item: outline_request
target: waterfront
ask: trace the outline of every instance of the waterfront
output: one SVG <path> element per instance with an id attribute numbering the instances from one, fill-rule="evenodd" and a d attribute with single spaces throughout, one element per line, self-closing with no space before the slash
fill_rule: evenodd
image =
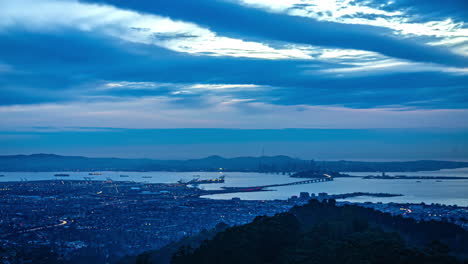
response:
<path id="1" fill-rule="evenodd" d="M 468 206 L 468 180 L 448 180 L 440 182 L 433 180 L 422 180 L 418 182 L 414 180 L 365 180 L 361 178 L 337 178 L 332 182 L 325 182 L 306 185 L 298 185 L 270 188 L 276 190 L 269 192 L 246 193 L 232 194 L 220 194 L 207 196 L 205 197 L 216 199 L 229 199 L 233 197 L 239 197 L 242 199 L 263 200 L 278 199 L 285 199 L 293 195 L 297 195 L 301 192 L 307 192 L 316 193 L 325 192 L 331 194 L 358 192 L 386 193 L 403 194 L 403 196 L 395 197 L 358 197 L 347 199 L 348 201 L 359 202 L 375 202 L 420 203 L 436 203 L 452 205 Z M 206 186 L 206 188 L 214 188 L 211 186 Z"/>
<path id="2" fill-rule="evenodd" d="M 405 196 L 395 197 L 357 197 L 348 199 L 348 201 L 361 202 L 379 202 L 418 203 L 422 202 L 452 205 L 468 206 L 468 180 L 444 180 L 440 182 L 433 180 L 423 180 L 419 181 L 413 180 L 365 180 L 359 177 L 354 178 L 337 178 L 332 182 L 328 182 L 270 188 L 275 191 L 263 192 L 240 193 L 209 195 L 203 197 L 215 199 L 230 199 L 235 196 L 245 200 L 263 200 L 286 199 L 301 192 L 319 193 L 324 192 L 332 194 L 359 192 L 388 193 L 402 194 Z M 5 177 L 0 177 L 0 181 L 18 181 L 22 179 L 33 180 L 81 180 L 85 177 L 92 177 L 96 180 L 105 180 L 109 178 L 115 181 L 130 181 L 156 183 L 173 183 L 181 179 L 188 180 L 192 179 L 193 175 L 201 175 L 202 179 L 218 177 L 220 174 L 216 172 L 125 172 L 103 171 L 101 175 L 88 176 L 88 172 L 67 172 L 70 177 L 53 177 L 57 172 L 0 172 Z M 301 179 L 291 178 L 287 175 L 263 173 L 226 172 L 226 182 L 221 184 L 203 184 L 198 187 L 208 190 L 217 189 L 225 186 L 234 187 L 241 187 L 294 182 Z M 401 172 L 389 173 L 389 175 L 428 176 L 468 176 L 468 168 L 445 170 L 425 172 Z M 361 172 L 348 173 L 357 176 L 374 175 L 378 173 Z M 120 177 L 120 175 L 128 175 L 128 177 Z M 152 178 L 142 178 L 148 175 Z"/>
<path id="3" fill-rule="evenodd" d="M 50 259 L 62 258 L 71 263 L 114 263 L 126 255 L 137 255 L 144 251 L 157 249 L 188 235 L 193 235 L 205 229 L 210 229 L 222 222 L 230 226 L 249 223 L 257 216 L 274 214 L 287 211 L 293 206 L 306 204 L 311 197 L 306 193 L 301 193 L 299 197 L 277 200 L 203 199 L 198 196 L 214 192 L 193 188 L 180 184 L 154 184 L 119 181 L 48 180 L 42 181 L 4 182 L 0 183 L 0 234 L 0 247 L 5 248 L 3 257 L 11 261 L 18 255 L 28 259 L 34 259 L 40 256 L 45 256 Z M 412 204 L 382 204 L 378 203 L 361 205 L 381 211 L 425 221 L 434 220 L 449 221 L 464 228 L 468 227 L 467 219 L 468 207 Z M 356 195 L 386 196 L 390 194 L 344 193 L 340 197 L 354 197 L 338 203 L 342 205 L 356 199 Z M 322 189 L 326 186 L 332 186 L 337 182 L 329 181 L 288 187 L 306 186 Z M 337 198 L 321 193 L 311 198 L 322 199 Z M 285 192 L 256 192 L 255 194 L 276 194 Z M 359 178 L 349 180 L 368 182 Z M 246 193 L 235 193 L 235 197 Z"/>

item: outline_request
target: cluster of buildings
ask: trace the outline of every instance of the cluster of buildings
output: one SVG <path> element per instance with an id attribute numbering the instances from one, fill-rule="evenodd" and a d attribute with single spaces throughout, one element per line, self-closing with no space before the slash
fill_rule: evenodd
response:
<path id="1" fill-rule="evenodd" d="M 460 226 L 468 231 L 468 207 L 463 207 L 454 205 L 430 204 L 421 203 L 419 204 L 411 204 L 407 203 L 403 204 L 399 203 L 384 203 L 380 202 L 376 203 L 367 202 L 363 203 L 353 203 L 341 200 L 344 199 L 359 196 L 391 197 L 400 195 L 398 195 L 383 193 L 362 193 L 362 192 L 334 195 L 326 193 L 319 193 L 316 195 L 313 193 L 301 192 L 299 196 L 293 195 L 287 200 L 299 204 L 304 204 L 310 199 L 324 200 L 325 199 L 337 199 L 337 205 L 353 204 L 387 213 L 394 215 L 400 215 L 408 218 L 412 218 L 418 221 L 443 221 L 453 223 Z"/>
<path id="2" fill-rule="evenodd" d="M 362 203 L 358 205 L 365 207 L 392 214 L 393 215 L 400 215 L 404 217 L 412 218 L 419 221 L 429 221 L 433 220 L 450 222 L 459 225 L 468 231 L 468 208 L 464 207 L 436 204 L 411 204 L 389 203 Z"/>
<path id="3" fill-rule="evenodd" d="M 198 197 L 205 191 L 179 184 L 151 184 L 127 182 L 69 181 L 45 181 L 0 183 L 0 198 L 2 202 L 0 206 L 0 247 L 5 249 L 0 255 L 5 261 L 19 255 L 27 255 L 37 248 L 46 248 L 68 262 L 110 263 L 119 259 L 126 255 L 136 255 L 144 251 L 156 249 L 187 236 L 212 228 L 218 223 L 223 222 L 229 225 L 237 225 L 251 222 L 257 215 L 271 215 L 288 210 L 295 204 L 285 200 L 269 201 L 247 201 L 238 199 L 226 200 L 211 200 Z"/>
<path id="4" fill-rule="evenodd" d="M 238 225 L 250 222 L 258 215 L 272 215 L 289 210 L 292 206 L 305 204 L 311 199 L 340 199 L 364 194 L 358 193 L 338 195 L 330 195 L 326 193 L 312 194 L 304 192 L 287 200 L 243 200 L 236 198 L 229 200 L 213 200 L 199 197 L 210 192 L 182 184 L 157 184 L 126 182 L 98 181 L 57 181 L 11 182 L 0 183 L 0 246 L 0 259 L 5 263 L 22 263 L 11 261 L 18 256 L 25 256 L 33 254 L 35 250 L 49 251 L 69 263 L 111 263 L 127 255 L 137 255 L 145 251 L 160 248 L 185 236 L 189 236 L 214 227 L 221 222 L 231 225 Z M 363 203 L 359 205 L 390 213 L 425 220 L 444 220 L 453 222 L 467 228 L 468 208 L 438 205 Z M 342 205 L 347 202 L 337 202 Z"/>
<path id="5" fill-rule="evenodd" d="M 400 215 L 408 218 L 412 218 L 418 221 L 443 221 L 453 223 L 460 226 L 468 231 L 468 207 L 462 207 L 454 205 L 430 204 L 421 203 L 419 204 L 384 203 L 380 202 L 376 203 L 367 202 L 363 203 L 353 203 L 341 200 L 338 200 L 336 205 L 353 204 L 387 213 L 394 215 Z M 385 197 L 400 196 L 398 195 L 383 193 L 362 193 L 362 192 L 334 195 L 326 193 L 319 193 L 316 195 L 313 193 L 301 192 L 299 196 L 294 195 L 287 200 L 299 204 L 303 204 L 310 199 L 324 200 L 325 199 L 344 199 L 359 196 L 368 196 Z"/>

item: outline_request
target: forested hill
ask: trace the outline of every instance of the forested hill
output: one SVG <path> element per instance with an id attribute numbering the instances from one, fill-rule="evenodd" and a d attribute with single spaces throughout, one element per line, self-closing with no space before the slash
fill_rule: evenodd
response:
<path id="1" fill-rule="evenodd" d="M 321 203 L 312 199 L 309 204 L 301 207 L 295 207 L 288 213 L 279 214 L 272 217 L 257 217 L 252 223 L 240 226 L 233 227 L 217 234 L 213 239 L 206 241 L 198 248 L 183 247 L 173 256 L 172 264 L 192 264 L 197 263 L 212 264 L 223 263 L 227 264 L 242 263 L 248 264 L 261 263 L 287 263 L 334 264 L 339 263 L 356 264 L 360 263 L 399 264 L 422 263 L 441 264 L 445 263 L 462 264 L 468 253 L 468 232 L 453 224 L 438 222 L 428 222 L 418 223 L 411 219 L 396 217 L 369 209 L 356 206 L 349 206 L 337 207 L 333 201 Z"/>
<path id="2" fill-rule="evenodd" d="M 51 154 L 35 154 L 31 155 L 20 155 L 0 156 L 0 171 L 75 171 L 79 170 L 98 171 L 108 170 L 119 171 L 216 171 L 220 168 L 230 171 L 284 172 L 294 172 L 315 169 L 324 169 L 332 171 L 346 171 L 351 172 L 355 171 L 380 172 L 380 171 L 391 172 L 449 169 L 455 168 L 468 167 L 468 162 L 438 161 L 381 162 L 334 161 L 315 161 L 297 159 L 286 156 L 244 157 L 230 158 L 225 158 L 218 156 L 211 156 L 199 159 L 175 160 L 135 159 L 107 158 L 92 158 L 77 156 L 63 156 Z"/>

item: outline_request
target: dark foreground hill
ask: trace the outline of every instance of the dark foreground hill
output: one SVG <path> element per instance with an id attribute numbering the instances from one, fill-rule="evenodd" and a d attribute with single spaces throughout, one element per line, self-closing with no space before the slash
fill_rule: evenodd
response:
<path id="1" fill-rule="evenodd" d="M 270 217 L 258 217 L 251 223 L 226 229 L 195 247 L 189 243 L 180 243 L 181 246 L 172 258 L 172 264 L 215 264 L 222 263 L 226 264 L 243 263 L 247 264 L 262 263 L 301 263 L 334 264 L 338 263 L 355 264 L 365 263 L 394 264 L 404 263 L 409 264 L 421 263 L 434 264 L 450 263 L 458 264 L 468 257 L 468 232 L 453 224 L 435 221 L 418 223 L 413 220 L 387 214 L 365 208 L 349 205 L 338 208 L 333 200 L 321 203 L 313 199 L 307 205 L 293 208 L 289 212 Z M 135 263 L 168 263 L 153 257 L 162 252 L 142 254 Z"/>
<path id="2" fill-rule="evenodd" d="M 102 171 L 106 170 L 115 171 L 216 171 L 220 168 L 230 171 L 280 172 L 292 172 L 312 170 L 322 170 L 346 172 L 346 171 L 353 172 L 359 171 L 364 172 L 378 172 L 382 171 L 391 172 L 449 169 L 455 168 L 468 167 L 468 162 L 438 161 L 381 162 L 334 161 L 315 161 L 297 159 L 286 156 L 244 157 L 230 158 L 225 158 L 218 156 L 212 156 L 200 159 L 176 160 L 132 159 L 108 158 L 92 158 L 77 156 L 63 156 L 51 154 L 34 154 L 32 155 L 20 155 L 0 156 L 0 171 Z"/>
<path id="3" fill-rule="evenodd" d="M 180 248 L 185 247 L 195 248 L 200 246 L 203 241 L 211 239 L 218 233 L 225 230 L 229 227 L 227 224 L 220 222 L 222 223 L 217 224 L 215 228 L 208 230 L 204 230 L 192 236 L 186 237 L 178 241 L 169 244 L 158 250 L 146 253 L 136 256 L 128 256 L 120 260 L 115 264 L 129 264 L 142 263 L 148 264 L 152 263 L 157 264 L 169 264 L 173 255 L 177 252 Z"/>

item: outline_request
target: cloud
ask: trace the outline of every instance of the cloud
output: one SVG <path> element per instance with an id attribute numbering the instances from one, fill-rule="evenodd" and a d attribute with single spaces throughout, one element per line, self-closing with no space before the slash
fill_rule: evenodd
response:
<path id="1" fill-rule="evenodd" d="M 98 89 L 108 90 L 113 89 L 128 89 L 132 90 L 134 89 L 151 90 L 158 89 L 162 87 L 172 87 L 176 89 L 196 90 L 205 91 L 242 90 L 246 90 L 259 89 L 263 86 L 252 84 L 204 84 L 170 83 L 144 82 L 137 82 L 121 81 L 116 82 L 106 82 L 102 85 L 97 88 Z"/>
<path id="2" fill-rule="evenodd" d="M 202 106 L 205 102 L 199 98 L 206 94 L 223 94 L 242 99 L 253 99 L 257 101 L 283 105 L 337 105 L 360 108 L 379 107 L 391 105 L 415 106 L 412 102 L 421 102 L 416 105 L 422 108 L 466 108 L 467 75 L 445 72 L 449 67 L 433 69 L 436 65 L 409 63 L 393 67 L 372 68 L 372 65 L 379 65 L 390 58 L 371 52 L 355 50 L 328 49 L 316 56 L 323 57 L 318 60 L 269 60 L 227 57 L 199 56 L 189 56 L 161 48 L 139 44 L 129 45 L 116 44 L 106 38 L 95 38 L 79 32 L 68 32 L 57 36 L 50 34 L 8 34 L 0 44 L 0 51 L 5 62 L 15 67 L 15 71 L 0 74 L 0 104 L 7 105 L 19 104 L 60 103 L 74 101 L 96 101 L 126 97 L 169 96 L 177 100 L 182 108 L 185 104 Z M 369 67 L 361 72 L 359 67 Z M 228 87 L 230 89 L 214 89 Z"/>
<path id="3" fill-rule="evenodd" d="M 337 76 L 354 75 L 354 76 L 359 75 L 363 76 L 371 74 L 389 74 L 397 72 L 407 73 L 410 72 L 444 72 L 453 74 L 468 75 L 468 68 L 444 67 L 436 64 L 422 63 L 418 63 L 401 60 L 391 59 L 387 59 L 383 60 L 366 62 L 357 62 L 350 65 L 350 67 L 340 67 L 325 69 L 321 72 L 329 73 L 333 73 L 340 74 Z"/>
<path id="4" fill-rule="evenodd" d="M 88 84 L 91 86 L 97 86 L 96 91 L 101 92 L 105 92 L 101 95 L 125 96 L 144 97 L 158 95 L 173 96 L 179 100 L 192 96 L 200 96 L 210 94 L 220 94 L 224 93 L 232 95 L 236 94 L 240 96 L 245 96 L 251 92 L 263 90 L 268 90 L 272 89 L 271 87 L 252 84 L 222 84 L 200 83 L 169 83 L 147 82 L 112 81 L 96 84 Z M 101 97 L 94 95 L 97 93 L 91 93 L 87 98 L 92 98 Z M 185 99 L 184 102 L 188 102 Z"/>
<path id="5" fill-rule="evenodd" d="M 276 43 L 274 48 L 265 41 L 257 42 L 221 36 L 205 27 L 200 26 L 193 23 L 176 20 L 163 16 L 133 11 L 103 4 L 86 3 L 70 0 L 42 0 L 38 1 L 26 0 L 9 1 L 2 2 L 0 14 L 0 31 L 8 32 L 12 30 L 24 29 L 29 31 L 61 34 L 65 30 L 76 30 L 93 34 L 98 34 L 130 42 L 150 45 L 154 45 L 175 51 L 197 55 L 242 57 L 268 59 L 314 59 L 318 60 L 329 59 L 332 53 L 336 59 L 341 59 L 341 54 L 350 53 L 358 51 L 362 53 L 367 51 L 352 49 L 333 49 L 340 52 L 330 53 L 330 49 L 315 45 L 306 41 L 298 41 L 303 45 L 296 45 L 289 43 Z M 319 45 L 336 46 L 336 43 L 330 43 L 319 41 Z M 32 4 L 41 7 L 37 9 L 25 8 Z M 379 56 L 377 52 L 367 52 Z"/>
<path id="6" fill-rule="evenodd" d="M 0 75 L 3 72 L 9 72 L 13 71 L 13 67 L 11 65 L 5 64 L 0 63 Z"/>
<path id="7" fill-rule="evenodd" d="M 131 89 L 129 90 L 138 89 L 157 89 L 165 86 L 172 85 L 174 84 L 166 83 L 146 82 L 140 82 L 122 81 L 118 81 L 116 82 L 107 82 L 97 87 L 98 90 L 102 90 L 121 89 Z"/>
<path id="8" fill-rule="evenodd" d="M 232 0 L 235 2 L 249 7 L 258 8 L 271 12 L 310 18 L 320 21 L 332 22 L 345 24 L 368 25 L 389 29 L 393 35 L 406 38 L 413 37 L 420 37 L 422 43 L 426 44 L 446 47 L 453 52 L 468 57 L 468 28 L 465 24 L 467 16 L 460 14 L 458 9 L 468 8 L 466 4 L 459 1 L 452 1 L 443 5 L 432 1 L 408 1 L 402 0 L 398 1 L 378 2 L 359 0 L 292 0 L 279 2 L 272 0 Z"/>
<path id="9" fill-rule="evenodd" d="M 175 19 L 181 19 L 194 22 L 200 25 L 205 25 L 218 32 L 228 35 L 243 36 L 244 38 L 259 39 L 333 48 L 366 50 L 376 52 L 391 57 L 421 62 L 426 62 L 465 67 L 468 62 L 467 58 L 441 46 L 437 47 L 429 45 L 422 38 L 413 38 L 399 34 L 395 34 L 396 30 L 384 25 L 368 23 L 343 23 L 315 18 L 292 15 L 278 11 L 283 4 L 276 4 L 271 1 L 261 1 L 273 6 L 278 5 L 277 12 L 269 12 L 264 8 L 254 8 L 250 5 L 244 6 L 232 1 L 213 1 L 201 0 L 197 1 L 181 0 L 176 2 L 167 0 L 152 2 L 124 2 L 113 0 L 105 1 L 121 6 L 163 13 Z M 403 26 L 399 24 L 402 30 L 410 30 L 412 26 Z M 314 1 L 314 3 L 331 3 L 334 1 Z M 418 28 L 414 28 L 414 32 L 422 30 L 417 23 Z M 434 30 L 439 31 L 441 25 L 436 25 Z M 297 1 L 286 1 L 290 5 Z M 306 8 L 300 4 L 297 8 Z M 356 14 L 361 14 L 355 10 Z"/>
<path id="10" fill-rule="evenodd" d="M 438 38 L 443 38 L 445 42 L 455 38 L 465 37 L 468 36 L 468 29 L 462 21 L 456 22 L 452 18 L 448 17 L 442 19 L 438 18 L 432 19 L 428 18 L 421 22 L 421 14 L 412 14 L 408 12 L 408 8 L 392 8 L 391 6 L 395 4 L 393 1 L 384 2 L 377 5 L 369 1 L 343 0 L 293 0 L 277 2 L 273 0 L 237 0 L 236 2 L 246 6 L 260 8 L 271 12 L 284 13 L 293 16 L 307 17 L 322 21 L 326 21 L 347 24 L 358 24 L 376 26 L 391 29 L 395 35 L 414 36 L 424 36 Z M 413 3 L 412 9 L 419 7 Z"/>
<path id="11" fill-rule="evenodd" d="M 257 89 L 261 87 L 262 86 L 251 84 L 195 84 L 188 87 L 191 89 L 197 89 L 212 90 L 216 90 L 235 89 Z"/>
<path id="12" fill-rule="evenodd" d="M 387 1 L 350 0 L 169 0 L 147 1 L 97 0 L 0 0 L 0 140 L 3 144 L 2 153 L 50 151 L 73 154 L 89 153 L 99 155 L 138 153 L 152 156 L 155 151 L 174 156 L 189 152 L 193 155 L 207 155 L 222 149 L 228 155 L 245 155 L 246 150 L 258 155 L 259 143 L 278 152 L 311 157 L 325 153 L 323 157 L 376 157 L 376 153 L 393 153 L 379 157 L 400 157 L 403 149 L 408 157 L 464 157 L 468 114 L 468 58 L 466 1 L 409 0 Z M 392 128 L 375 134 L 371 128 Z M 430 133 L 435 129 L 461 132 Z M 282 128 L 318 128 L 310 130 Z"/>
<path id="13" fill-rule="evenodd" d="M 43 124 L 60 127 L 60 122 L 72 126 L 163 127 L 301 127 L 359 127 L 412 126 L 416 127 L 439 126 L 458 126 L 465 112 L 468 97 L 466 67 L 459 63 L 462 57 L 454 55 L 443 48 L 449 44 L 421 44 L 422 39 L 407 38 L 394 34 L 387 28 L 322 21 L 315 19 L 268 12 L 255 8 L 224 2 L 193 1 L 119 2 L 114 5 L 72 1 L 40 1 L 48 7 L 45 12 L 28 9 L 22 14 L 19 10 L 25 0 L 0 3 L 3 7 L 9 4 L 9 9 L 0 9 L 1 17 L 0 43 L 1 65 L 7 65 L 7 71 L 0 71 L 0 104 L 3 112 L 1 125 L 15 127 L 39 126 Z M 211 52 L 192 52 L 199 38 L 204 39 L 206 34 L 214 34 L 217 47 L 202 45 Z M 239 48 L 234 54 L 230 48 L 217 41 L 224 37 L 238 41 L 232 45 Z M 240 55 L 252 48 L 244 43 L 260 44 L 253 57 Z M 285 50 L 307 55 L 278 58 Z M 190 44 L 181 50 L 176 47 L 183 40 Z M 60 11 L 66 6 L 77 12 Z M 464 41 L 452 39 L 455 46 Z M 392 16 L 398 16 L 395 10 L 390 10 Z"/>
<path id="14" fill-rule="evenodd" d="M 65 127 L 110 127 L 123 128 L 127 127 L 138 128 L 250 128 L 286 128 L 291 127 L 314 128 L 380 128 L 425 127 L 448 127 L 455 128 L 466 127 L 467 110 L 449 110 L 445 109 L 433 110 L 409 109 L 387 109 L 383 108 L 367 109 L 355 109 L 343 107 L 297 105 L 293 106 L 281 106 L 225 96 L 226 97 L 206 97 L 205 107 L 195 107 L 187 106 L 183 108 L 174 103 L 174 99 L 166 97 L 125 98 L 115 101 L 87 102 L 89 103 L 78 102 L 63 104 L 51 104 L 12 106 L 6 106 L 0 107 L 0 117 L 3 121 L 1 127 L 5 130 L 14 128 L 38 126 Z M 254 110 L 245 110 L 250 108 Z"/>
<path id="15" fill-rule="evenodd" d="M 72 29 L 88 32 L 95 32 L 126 41 L 160 46 L 171 50 L 193 54 L 199 54 L 219 56 L 248 57 L 270 59 L 283 59 L 292 58 L 307 59 L 311 57 L 299 50 L 287 49 L 276 49 L 261 43 L 220 36 L 206 28 L 187 22 L 173 20 L 167 17 L 156 15 L 140 13 L 133 11 L 121 9 L 108 5 L 83 3 L 76 1 L 42 0 L 38 1 L 30 0 L 7 0 L 0 3 L 0 30 L 4 31 L 12 28 L 21 27 L 34 32 L 55 32 L 63 30 Z M 33 5 L 36 8 L 28 8 Z"/>

